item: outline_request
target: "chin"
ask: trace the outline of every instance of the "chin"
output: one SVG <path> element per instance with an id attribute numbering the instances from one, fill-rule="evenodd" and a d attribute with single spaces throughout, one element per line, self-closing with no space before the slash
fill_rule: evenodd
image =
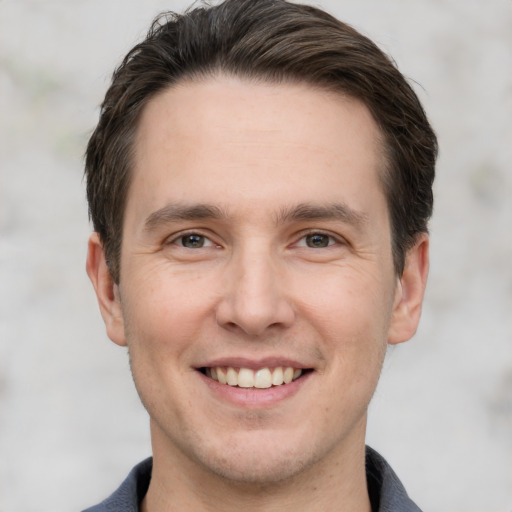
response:
<path id="1" fill-rule="evenodd" d="M 280 482 L 289 481 L 311 466 L 325 455 L 324 450 L 318 450 L 310 444 L 301 443 L 299 439 L 295 439 L 293 446 L 279 438 L 269 439 L 272 434 L 267 432 L 249 436 L 245 435 L 238 439 L 233 439 L 224 445 L 196 450 L 196 457 L 204 468 L 215 475 L 233 483 L 262 486 L 274 485 Z"/>
<path id="2" fill-rule="evenodd" d="M 271 457 L 260 452 L 261 453 L 246 454 L 227 459 L 223 458 L 210 459 L 207 463 L 211 472 L 225 480 L 242 485 L 273 486 L 281 482 L 288 481 L 292 479 L 302 472 L 312 461 L 307 461 L 303 454 L 299 457 L 295 454 L 281 454 Z"/>

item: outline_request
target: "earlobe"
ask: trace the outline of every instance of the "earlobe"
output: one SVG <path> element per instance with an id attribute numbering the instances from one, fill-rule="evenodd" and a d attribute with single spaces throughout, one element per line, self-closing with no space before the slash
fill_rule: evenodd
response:
<path id="1" fill-rule="evenodd" d="M 397 344 L 409 340 L 416 332 L 421 314 L 422 305 L 429 267 L 429 238 L 427 234 L 420 234 L 415 244 L 407 253 L 405 263 L 404 271 L 397 284 L 395 294 L 395 298 L 388 338 L 388 344 Z"/>
<path id="2" fill-rule="evenodd" d="M 113 280 L 107 265 L 102 243 L 98 234 L 95 231 L 89 238 L 86 268 L 87 273 L 93 285 L 95 291 L 102 316 L 105 323 L 107 334 L 112 341 L 117 344 L 123 346 L 127 345 L 124 330 L 124 324 L 118 286 Z"/>

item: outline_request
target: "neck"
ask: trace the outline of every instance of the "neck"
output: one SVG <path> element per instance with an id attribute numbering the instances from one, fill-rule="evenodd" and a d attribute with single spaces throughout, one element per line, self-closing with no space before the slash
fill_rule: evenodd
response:
<path id="1" fill-rule="evenodd" d="M 141 512 L 166 512 L 177 511 L 210 512 L 222 510 L 224 512 L 252 512 L 264 510 L 268 512 L 294 512 L 305 509 L 309 512 L 352 512 L 356 510 L 360 512 L 371 512 L 366 480 L 365 465 L 364 426 L 362 436 L 356 440 L 347 440 L 346 447 L 336 448 L 329 455 L 293 477 L 283 481 L 271 483 L 257 483 L 228 480 L 190 459 L 175 447 L 163 446 L 160 437 L 152 426 L 153 453 L 153 471 L 150 486 L 142 504 Z"/>

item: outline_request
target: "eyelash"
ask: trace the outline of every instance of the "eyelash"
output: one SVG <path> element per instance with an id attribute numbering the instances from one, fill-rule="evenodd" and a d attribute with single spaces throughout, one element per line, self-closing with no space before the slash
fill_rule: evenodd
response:
<path id="1" fill-rule="evenodd" d="M 200 237 L 204 240 L 210 243 L 205 247 L 215 247 L 219 247 L 210 237 L 198 231 L 194 231 L 182 232 L 176 235 L 169 239 L 166 243 L 170 245 L 177 245 L 185 249 L 192 249 L 191 247 L 187 247 L 183 245 L 183 241 L 185 238 L 195 236 Z M 196 248 L 202 248 L 206 246 L 204 246 L 205 245 Z"/>
<path id="2" fill-rule="evenodd" d="M 303 234 L 298 240 L 295 245 L 300 247 L 304 247 L 314 249 L 326 248 L 335 245 L 339 244 L 344 242 L 340 238 L 328 233 L 321 231 L 316 230 L 312 230 Z M 306 241 L 308 237 L 314 237 L 313 236 L 328 237 L 328 243 L 326 246 L 312 247 L 308 246 Z M 304 243 L 300 242 L 304 241 Z"/>

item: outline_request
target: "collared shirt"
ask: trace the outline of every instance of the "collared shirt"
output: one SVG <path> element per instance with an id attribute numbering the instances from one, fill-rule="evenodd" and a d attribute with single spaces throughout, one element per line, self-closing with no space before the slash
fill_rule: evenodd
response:
<path id="1" fill-rule="evenodd" d="M 382 456 L 368 446 L 366 452 L 366 471 L 369 495 L 373 512 L 422 512 L 409 497 L 397 476 Z M 139 512 L 139 506 L 148 489 L 151 478 L 152 466 L 152 458 L 148 458 L 134 467 L 120 487 L 108 498 L 101 503 L 82 512 Z"/>

